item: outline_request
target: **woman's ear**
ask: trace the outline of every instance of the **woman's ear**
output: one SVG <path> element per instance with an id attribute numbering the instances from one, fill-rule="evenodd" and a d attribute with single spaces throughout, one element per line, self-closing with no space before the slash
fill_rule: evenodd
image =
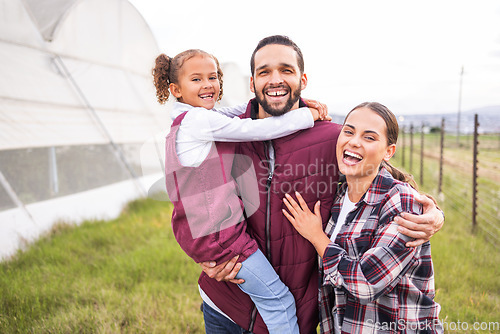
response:
<path id="1" fill-rule="evenodd" d="M 181 89 L 180 88 L 177 84 L 173 83 L 170 83 L 169 86 L 170 91 L 172 95 L 178 99 L 182 97 Z"/>
<path id="2" fill-rule="evenodd" d="M 393 155 L 394 155 L 396 150 L 396 145 L 394 144 L 392 144 L 387 147 L 385 156 L 384 157 L 384 161 L 388 162 Z"/>

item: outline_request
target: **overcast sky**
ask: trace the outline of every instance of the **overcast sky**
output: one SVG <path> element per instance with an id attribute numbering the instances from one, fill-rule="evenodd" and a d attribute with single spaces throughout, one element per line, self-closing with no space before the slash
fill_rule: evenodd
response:
<path id="1" fill-rule="evenodd" d="M 500 1 L 496 0 L 425 0 L 416 2 L 398 0 L 324 1 L 272 1 L 268 0 L 236 1 L 210 1 L 192 0 L 186 1 L 130 0 L 147 21 L 157 39 L 161 51 L 171 56 L 190 48 L 199 48 L 214 54 L 222 62 L 236 62 L 245 74 L 250 74 L 249 61 L 252 52 L 259 40 L 272 34 L 283 34 L 292 38 L 303 51 L 309 83 L 302 95 L 327 103 L 331 112 L 342 115 L 359 103 L 365 101 L 379 101 L 398 114 L 458 112 L 460 69 L 464 66 L 462 100 L 462 111 L 493 105 L 500 105 Z"/>

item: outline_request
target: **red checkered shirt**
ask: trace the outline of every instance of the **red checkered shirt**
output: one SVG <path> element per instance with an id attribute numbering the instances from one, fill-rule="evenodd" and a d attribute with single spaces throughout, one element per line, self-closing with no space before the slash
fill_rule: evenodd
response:
<path id="1" fill-rule="evenodd" d="M 329 244 L 320 263 L 320 281 L 319 301 L 322 333 L 437 333 L 444 332 L 438 318 L 440 307 L 434 300 L 434 278 L 430 242 L 415 248 L 409 248 L 404 245 L 411 239 L 397 231 L 397 224 L 392 222 L 393 218 L 402 212 L 423 213 L 419 203 L 415 201 L 414 191 L 409 185 L 394 179 L 386 169 L 382 168 L 368 190 L 350 213 L 335 240 Z M 332 211 L 332 218 L 324 231 L 330 236 L 333 231 L 346 193 L 347 183 L 340 186 Z"/>

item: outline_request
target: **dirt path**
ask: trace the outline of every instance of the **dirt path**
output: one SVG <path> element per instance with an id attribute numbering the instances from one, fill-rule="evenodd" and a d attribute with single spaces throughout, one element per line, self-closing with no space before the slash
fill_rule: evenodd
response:
<path id="1" fill-rule="evenodd" d="M 480 177 L 487 178 L 500 183 L 500 166 L 493 162 L 489 161 L 483 161 L 479 160 L 478 176 Z M 454 157 L 446 156 L 446 153 L 443 159 L 444 164 L 458 169 L 465 173 L 470 173 L 472 178 L 472 159 L 464 160 Z M 439 160 L 439 152 L 435 153 L 424 153 L 425 157 L 434 159 L 435 160 Z"/>

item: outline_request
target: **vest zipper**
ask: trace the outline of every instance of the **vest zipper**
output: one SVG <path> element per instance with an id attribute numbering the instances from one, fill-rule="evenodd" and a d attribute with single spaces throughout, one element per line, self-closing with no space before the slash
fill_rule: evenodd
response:
<path id="1" fill-rule="evenodd" d="M 266 255 L 269 262 L 271 263 L 271 254 L 270 231 L 270 205 L 271 193 L 270 189 L 274 172 L 274 166 L 275 162 L 274 149 L 272 145 L 272 141 L 268 141 L 266 147 L 267 148 L 266 153 L 266 157 L 269 163 L 269 172 L 266 187 L 267 196 L 266 205 Z M 273 149 L 273 156 L 271 159 L 270 152 Z"/>
<path id="2" fill-rule="evenodd" d="M 266 257 L 271 264 L 271 258 L 270 235 L 270 188 L 274 172 L 274 156 L 272 161 L 269 154 L 270 148 L 273 149 L 271 141 L 267 141 L 265 147 L 265 157 L 269 164 L 269 172 L 266 184 L 267 199 L 266 206 L 266 223 L 265 227 L 266 239 Z M 249 331 L 253 333 L 253 328 L 255 324 L 257 310 L 254 304 L 252 311 L 251 317 L 251 321 L 249 327 Z"/>
<path id="3" fill-rule="evenodd" d="M 269 262 L 271 261 L 271 255 L 270 234 L 270 186 L 272 181 L 273 173 L 271 172 L 268 177 L 267 182 L 266 190 L 267 192 L 266 213 L 266 256 Z"/>
<path id="4" fill-rule="evenodd" d="M 249 332 L 253 333 L 253 326 L 254 328 L 257 312 L 256 306 L 254 305 L 252 309 L 251 317 L 251 321 L 249 327 Z"/>

